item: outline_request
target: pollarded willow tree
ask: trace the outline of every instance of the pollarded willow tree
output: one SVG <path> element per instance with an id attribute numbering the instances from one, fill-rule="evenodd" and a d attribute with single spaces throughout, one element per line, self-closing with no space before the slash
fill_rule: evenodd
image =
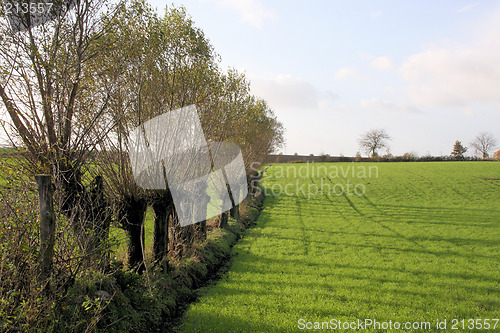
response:
<path id="1" fill-rule="evenodd" d="M 96 146 L 104 139 L 110 127 L 96 125 L 101 123 L 109 101 L 107 91 L 95 89 L 93 83 L 98 73 L 87 64 L 99 55 L 94 46 L 109 28 L 100 20 L 104 16 L 113 16 L 113 7 L 104 0 L 82 0 L 74 2 L 72 9 L 67 8 L 67 1 L 54 1 L 51 11 L 52 19 L 40 25 L 34 26 L 29 15 L 20 19 L 25 28 L 20 31 L 14 30 L 6 16 L 0 17 L 0 86 L 1 108 L 7 112 L 9 120 L 3 125 L 13 144 L 26 150 L 25 156 L 31 174 L 48 174 L 52 176 L 56 189 L 57 206 L 70 222 L 75 233 L 75 241 L 85 255 L 91 256 L 95 247 L 99 246 L 95 241 L 107 238 L 108 213 L 102 199 L 102 177 L 92 177 L 89 159 Z"/>
<path id="2" fill-rule="evenodd" d="M 143 225 L 147 206 L 147 192 L 135 184 L 127 154 L 127 136 L 131 129 L 153 116 L 154 113 L 163 110 L 162 100 L 155 89 L 160 86 L 157 81 L 159 71 L 156 65 L 158 50 L 158 33 L 159 21 L 155 13 L 143 2 L 131 2 L 118 5 L 117 15 L 108 19 L 104 24 L 112 26 L 113 30 L 101 38 L 96 48 L 100 50 L 100 57 L 94 58 L 90 65 L 102 74 L 94 84 L 101 89 L 110 92 L 106 120 L 113 126 L 106 139 L 100 146 L 101 157 L 97 162 L 105 176 L 108 186 L 108 194 L 113 205 L 117 224 L 125 230 L 129 238 L 128 245 L 128 257 L 129 267 L 144 271 L 144 229 Z"/>
<path id="3" fill-rule="evenodd" d="M 110 23 L 114 27 L 113 32 L 101 39 L 104 55 L 92 65 L 103 70 L 104 74 L 98 83 L 104 87 L 112 86 L 107 114 L 114 126 L 106 142 L 102 147 L 107 157 L 101 167 L 107 174 L 119 221 L 130 237 L 129 250 L 129 266 L 144 270 L 144 216 L 147 205 L 151 205 L 155 214 L 155 223 L 153 252 L 156 262 L 164 264 L 167 251 L 176 258 L 186 255 L 194 240 L 206 238 L 206 222 L 184 227 L 179 226 L 169 190 L 142 190 L 135 184 L 128 159 L 128 135 L 133 129 L 146 121 L 171 110 L 193 104 L 197 106 L 206 138 L 212 141 L 230 141 L 239 144 L 242 148 L 245 160 L 263 160 L 263 154 L 271 151 L 274 146 L 282 140 L 281 124 L 277 121 L 266 103 L 249 95 L 249 84 L 244 76 L 232 70 L 227 73 L 221 71 L 218 57 L 201 30 L 195 27 L 183 8 L 167 8 L 165 15 L 161 17 L 142 1 L 135 1 L 120 7 L 117 17 Z"/>

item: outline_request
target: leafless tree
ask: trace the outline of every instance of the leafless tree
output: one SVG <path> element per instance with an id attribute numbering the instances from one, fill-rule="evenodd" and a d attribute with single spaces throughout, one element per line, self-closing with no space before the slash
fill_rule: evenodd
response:
<path id="1" fill-rule="evenodd" d="M 489 156 L 490 151 L 491 151 L 497 146 L 497 142 L 493 135 L 487 132 L 481 132 L 474 140 L 471 144 L 471 145 L 476 151 L 481 153 L 483 158 L 483 159 L 487 159 Z"/>
<path id="2" fill-rule="evenodd" d="M 373 129 L 363 134 L 359 140 L 359 144 L 362 149 L 373 157 L 378 156 L 378 150 L 384 148 L 388 147 L 388 140 L 391 140 L 391 138 L 387 132 L 383 129 Z"/>

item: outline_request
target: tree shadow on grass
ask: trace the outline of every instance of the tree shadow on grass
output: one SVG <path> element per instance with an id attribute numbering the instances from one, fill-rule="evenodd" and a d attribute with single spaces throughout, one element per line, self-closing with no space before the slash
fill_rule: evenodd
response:
<path id="1" fill-rule="evenodd" d="M 186 332 L 193 333 L 198 332 L 202 333 L 209 332 L 218 332 L 223 333 L 227 332 L 236 333 L 249 333 L 266 332 L 287 333 L 291 331 L 291 327 L 284 327 L 282 323 L 278 322 L 275 324 L 246 320 L 246 319 L 236 315 L 232 315 L 215 310 L 209 312 L 193 311 L 190 315 L 174 332 Z"/>

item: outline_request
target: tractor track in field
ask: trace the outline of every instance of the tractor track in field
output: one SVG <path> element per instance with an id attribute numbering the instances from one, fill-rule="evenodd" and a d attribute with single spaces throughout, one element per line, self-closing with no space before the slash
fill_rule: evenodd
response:
<path id="1" fill-rule="evenodd" d="M 411 243 L 425 251 L 426 253 L 435 254 L 427 249 L 421 244 L 407 237 L 396 230 L 385 225 L 381 222 L 376 220 L 372 217 L 365 214 L 359 210 L 348 196 L 343 191 L 342 195 L 351 208 L 360 216 L 367 219 L 372 222 L 389 231 L 401 238 Z M 386 216 L 388 215 L 370 201 L 366 196 L 367 195 L 362 195 L 368 203 L 378 211 L 382 215 Z M 324 177 L 329 180 L 333 185 L 333 182 L 328 176 Z M 328 199 L 333 202 L 328 195 L 327 194 Z"/>
<path id="2" fill-rule="evenodd" d="M 473 177 L 478 179 L 484 181 L 490 184 L 495 186 L 496 187 L 500 187 L 500 182 L 497 181 L 500 181 L 500 178 L 491 178 L 477 177 Z"/>
<path id="3" fill-rule="evenodd" d="M 408 171 L 406 172 L 410 174 L 419 177 L 429 183 L 430 187 L 436 188 L 434 186 L 435 182 L 434 182 L 428 178 L 420 174 L 414 172 Z M 460 197 L 466 199 L 466 200 L 469 199 L 467 196 L 460 192 L 458 190 L 451 186 L 445 187 L 450 190 L 456 194 Z M 438 188 L 441 192 L 446 193 L 446 191 Z"/>
<path id="4" fill-rule="evenodd" d="M 306 229 L 305 222 L 304 224 L 302 212 L 302 207 L 298 195 L 296 198 L 296 204 L 298 216 L 299 216 L 300 228 L 302 232 L 303 236 L 302 238 L 304 246 L 304 254 L 307 255 L 309 254 L 310 238 Z"/>
<path id="5" fill-rule="evenodd" d="M 360 216 L 367 219 L 372 222 L 389 231 L 400 238 L 412 244 L 421 249 L 423 253 L 429 254 L 437 258 L 438 254 L 430 250 L 421 244 L 412 239 L 407 237 L 396 230 L 389 227 L 374 219 L 370 216 L 368 216 L 360 211 L 354 204 L 351 199 L 347 197 L 346 193 L 342 193 L 344 198 L 352 209 Z M 387 214 L 373 203 L 365 194 L 361 196 L 375 209 L 383 216 L 387 216 Z M 324 196 L 333 204 L 333 201 L 329 195 Z M 333 181 L 329 177 L 325 176 L 326 180 L 327 178 L 333 185 Z M 471 268 L 467 267 L 467 270 L 473 271 Z M 336 209 L 341 215 L 340 210 Z M 420 279 L 424 279 L 423 278 L 419 276 Z M 346 220 L 348 219 L 343 216 Z M 345 178 L 342 179 L 346 180 Z"/>
<path id="6" fill-rule="evenodd" d="M 347 197 L 348 196 L 343 192 L 343 196 L 346 200 L 352 209 L 358 214 L 364 218 L 366 218 L 370 221 L 391 232 L 401 238 L 413 244 L 422 250 L 423 253 L 429 254 L 437 258 L 440 256 L 438 254 L 430 250 L 421 244 L 416 241 L 412 239 L 407 237 L 396 230 L 384 225 L 379 221 L 377 221 L 370 216 L 368 216 L 360 211 L 354 204 L 351 199 Z M 362 195 L 363 198 L 377 211 L 383 216 L 387 216 L 387 214 L 370 200 L 366 195 Z M 467 270 L 473 272 L 473 269 L 469 267 L 466 267 Z M 329 181 L 333 184 L 332 180 L 328 177 L 326 177 Z M 466 197 L 457 192 L 460 195 L 465 198 Z M 429 180 L 422 176 L 420 176 L 424 179 Z M 342 178 L 347 181 L 343 176 Z"/>
<path id="7" fill-rule="evenodd" d="M 352 222 L 346 217 L 344 213 L 343 213 L 334 205 L 334 201 L 331 199 L 329 195 L 325 195 L 324 197 L 330 202 L 335 209 L 335 210 L 342 218 L 344 220 L 352 225 Z M 313 178 L 310 178 L 311 182 L 317 186 L 319 186 L 314 182 Z M 330 181 L 331 183 L 331 180 Z"/>

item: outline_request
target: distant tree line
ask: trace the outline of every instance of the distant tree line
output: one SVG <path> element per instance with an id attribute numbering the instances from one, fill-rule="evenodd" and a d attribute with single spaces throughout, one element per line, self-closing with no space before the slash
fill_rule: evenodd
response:
<path id="1" fill-rule="evenodd" d="M 391 138 L 385 129 L 373 129 L 361 135 L 359 142 L 360 147 L 372 158 L 378 158 L 380 149 L 389 147 L 388 142 Z M 476 136 L 470 146 L 474 148 L 475 152 L 480 154 L 482 159 L 488 159 L 491 153 L 497 145 L 497 141 L 491 133 L 483 132 Z M 464 154 L 469 150 L 461 142 L 457 140 L 454 145 L 449 158 L 456 160 L 462 160 L 466 159 L 471 160 L 478 159 L 473 156 L 468 158 Z M 394 158 L 389 154 L 386 154 L 385 158 L 392 160 L 432 160 L 430 156 L 425 156 L 422 158 L 418 158 L 414 153 L 406 153 L 402 156 Z M 448 158 L 441 156 L 438 160 L 448 160 Z"/>
<path id="2" fill-rule="evenodd" d="M 380 155 L 380 150 L 386 148 L 389 152 L 389 141 L 392 139 L 385 129 L 372 129 L 362 134 L 358 141 L 360 147 L 369 157 L 362 157 L 359 150 L 354 157 L 340 156 L 332 156 L 322 153 L 315 157 L 312 153 L 308 157 L 304 156 L 300 156 L 296 153 L 291 157 L 281 155 L 273 156 L 268 158 L 268 162 L 336 162 L 363 161 L 386 161 L 395 162 L 418 161 L 442 161 L 465 160 L 485 160 L 490 158 L 490 155 L 497 146 L 497 142 L 492 134 L 485 132 L 480 133 L 472 142 L 471 146 L 480 157 L 476 156 L 466 156 L 465 153 L 469 150 L 460 141 L 456 141 L 449 156 L 432 156 L 429 154 L 423 156 L 419 156 L 415 153 L 406 153 L 400 156 L 394 156 L 388 152 L 384 155 Z M 491 155 L 493 160 L 500 160 L 500 149 Z"/>

